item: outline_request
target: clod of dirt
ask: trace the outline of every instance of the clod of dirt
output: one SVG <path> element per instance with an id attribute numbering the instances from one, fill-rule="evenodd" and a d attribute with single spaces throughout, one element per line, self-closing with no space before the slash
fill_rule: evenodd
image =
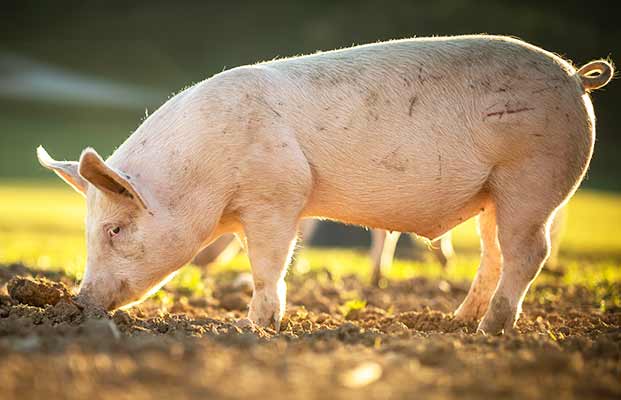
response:
<path id="1" fill-rule="evenodd" d="M 51 281 L 46 279 L 33 279 L 25 277 L 15 276 L 7 284 L 7 289 L 11 298 L 21 303 L 38 307 L 44 307 L 47 305 L 56 305 L 62 299 L 70 299 L 71 295 L 70 291 L 63 283 Z"/>
<path id="2" fill-rule="evenodd" d="M 66 322 L 73 323 L 78 323 L 82 321 L 83 315 L 82 309 L 77 306 L 74 302 L 67 298 L 63 298 L 56 304 L 52 307 L 46 308 L 45 315 L 52 321 L 56 323 Z"/>

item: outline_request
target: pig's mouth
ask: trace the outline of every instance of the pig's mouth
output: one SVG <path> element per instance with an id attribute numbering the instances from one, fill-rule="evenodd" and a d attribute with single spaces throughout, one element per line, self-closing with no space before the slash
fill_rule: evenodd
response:
<path id="1" fill-rule="evenodd" d="M 102 302 L 94 299 L 91 295 L 86 293 L 81 292 L 76 296 L 75 301 L 81 308 L 86 309 L 95 310 L 112 311 L 118 307 L 116 306 L 117 302 L 115 299 L 106 302 Z"/>

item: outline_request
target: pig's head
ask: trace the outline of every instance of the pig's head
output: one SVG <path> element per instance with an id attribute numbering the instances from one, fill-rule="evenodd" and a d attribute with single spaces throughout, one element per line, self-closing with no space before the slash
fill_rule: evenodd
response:
<path id="1" fill-rule="evenodd" d="M 174 224 L 168 210 L 157 206 L 157 200 L 133 177 L 106 164 L 93 149 L 85 149 L 78 162 L 54 161 L 43 148 L 39 147 L 36 152 L 40 163 L 57 174 L 71 186 L 86 197 L 87 203 L 86 233 L 87 243 L 87 263 L 78 299 L 88 305 L 112 309 L 128 305 L 143 299 L 155 290 L 182 265 L 190 259 L 194 252 L 180 238 L 182 234 L 180 224 Z"/>

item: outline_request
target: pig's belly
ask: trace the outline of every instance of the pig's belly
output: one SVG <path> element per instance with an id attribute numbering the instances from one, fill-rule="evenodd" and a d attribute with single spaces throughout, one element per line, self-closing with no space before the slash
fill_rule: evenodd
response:
<path id="1" fill-rule="evenodd" d="M 315 180 L 315 185 L 303 216 L 324 218 L 351 224 L 402 232 L 411 232 L 430 239 L 437 238 L 459 224 L 476 215 L 484 208 L 489 198 L 484 188 L 489 171 L 464 171 L 440 178 L 436 175 L 404 174 L 397 171 L 377 169 L 343 165 L 339 168 L 323 171 L 319 170 Z"/>

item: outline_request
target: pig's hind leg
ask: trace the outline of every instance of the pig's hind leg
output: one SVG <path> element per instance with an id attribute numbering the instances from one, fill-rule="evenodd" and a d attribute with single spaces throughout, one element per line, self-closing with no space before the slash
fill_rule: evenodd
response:
<path id="1" fill-rule="evenodd" d="M 400 232 L 390 232 L 380 229 L 372 229 L 371 234 L 372 238 L 371 242 L 370 257 L 372 262 L 371 283 L 373 286 L 378 287 L 383 274 L 392 266 L 395 251 L 397 243 L 401 234 Z"/>
<path id="2" fill-rule="evenodd" d="M 583 171 L 579 162 L 565 162 L 561 159 L 551 159 L 544 156 L 530 158 L 524 165 L 505 166 L 497 168 L 491 177 L 490 184 L 496 207 L 498 239 L 502 255 L 502 270 L 499 282 L 488 309 L 479 325 L 479 330 L 492 335 L 512 330 L 520 314 L 523 300 L 527 290 L 538 274 L 549 255 L 550 250 L 550 223 L 558 207 L 572 194 L 581 178 Z M 558 170 L 558 174 L 549 172 Z"/>
<path id="3" fill-rule="evenodd" d="M 494 204 L 490 201 L 483 209 L 478 218 L 478 227 L 481 240 L 481 258 L 480 265 L 472 284 L 466 297 L 462 303 L 455 312 L 455 316 L 462 320 L 478 320 L 486 313 L 490 301 L 498 283 L 501 267 L 501 252 L 497 236 L 496 211 Z"/>

